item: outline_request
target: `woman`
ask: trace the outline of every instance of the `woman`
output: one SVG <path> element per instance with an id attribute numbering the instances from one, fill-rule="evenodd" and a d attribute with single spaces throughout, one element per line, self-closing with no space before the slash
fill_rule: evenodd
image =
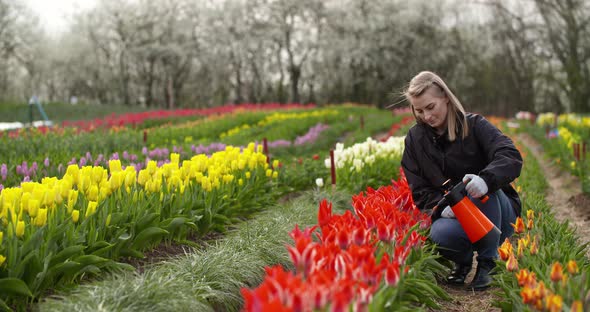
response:
<path id="1" fill-rule="evenodd" d="M 477 272 L 468 287 L 475 290 L 488 289 L 492 281 L 489 273 L 494 268 L 498 245 L 513 233 L 510 223 L 514 223 L 521 210 L 520 198 L 509 183 L 519 176 L 522 166 L 522 158 L 512 141 L 482 116 L 466 112 L 458 99 L 439 76 L 431 72 L 423 71 L 413 78 L 404 94 L 411 105 L 417 124 L 410 129 L 406 137 L 402 165 L 416 205 L 423 211 L 430 213 L 433 221 L 430 233 L 431 238 L 436 244 L 441 255 L 454 262 L 455 266 L 446 280 L 451 284 L 462 285 L 471 268 L 474 251 L 477 251 Z M 472 245 L 449 205 L 432 210 L 444 194 L 443 184 L 449 178 L 453 186 L 462 180 L 466 185 L 467 194 L 483 213 L 500 229 L 502 234 L 492 238 L 492 243 Z M 484 203 L 477 199 L 487 194 L 490 199 Z"/>

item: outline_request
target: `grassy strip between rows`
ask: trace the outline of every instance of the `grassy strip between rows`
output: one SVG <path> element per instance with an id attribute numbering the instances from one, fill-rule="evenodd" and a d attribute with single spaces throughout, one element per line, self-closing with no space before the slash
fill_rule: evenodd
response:
<path id="1" fill-rule="evenodd" d="M 297 223 L 302 228 L 316 223 L 318 202 L 323 198 L 327 198 L 334 203 L 335 212 L 341 212 L 349 205 L 350 195 L 338 192 L 330 193 L 310 191 L 285 205 L 278 204 L 262 213 L 254 219 L 240 224 L 236 230 L 202 250 L 187 250 L 186 254 L 146 269 L 142 274 L 128 274 L 108 277 L 104 280 L 79 286 L 68 293 L 59 294 L 47 299 L 38 305 L 39 311 L 211 311 L 216 310 L 237 311 L 242 304 L 240 292 L 241 287 L 258 285 L 262 280 L 265 266 L 281 264 L 287 267 L 291 265 L 285 246 L 290 240 L 288 234 Z"/>

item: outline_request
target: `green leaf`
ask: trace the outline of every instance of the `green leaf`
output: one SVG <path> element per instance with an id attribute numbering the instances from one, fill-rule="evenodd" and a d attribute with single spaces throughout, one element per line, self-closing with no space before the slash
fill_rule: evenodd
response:
<path id="1" fill-rule="evenodd" d="M 21 248 L 21 254 L 24 255 L 28 254 L 28 253 L 37 251 L 45 241 L 44 237 L 45 235 L 46 230 L 46 226 L 44 226 L 39 229 L 35 231 L 33 235 L 29 238 Z"/>
<path id="2" fill-rule="evenodd" d="M 0 310 L 5 311 L 13 311 L 5 302 L 4 300 L 0 299 Z"/>
<path id="3" fill-rule="evenodd" d="M 82 255 L 72 260 L 79 263 L 84 266 L 98 264 L 113 261 L 108 259 L 94 255 Z"/>
<path id="4" fill-rule="evenodd" d="M 96 250 L 91 253 L 92 255 L 101 256 L 102 256 L 107 252 L 114 248 L 115 245 L 113 244 L 108 244 L 104 247 Z"/>
<path id="5" fill-rule="evenodd" d="M 147 228 L 153 225 L 154 221 L 159 217 L 159 213 L 148 213 L 142 217 L 136 222 L 136 226 L 135 227 L 136 233 L 139 233 L 143 231 Z"/>
<path id="6" fill-rule="evenodd" d="M 97 275 L 101 272 L 100 268 L 94 265 L 87 265 L 80 270 L 80 274 L 85 273 L 90 273 L 96 275 Z"/>
<path id="7" fill-rule="evenodd" d="M 85 248 L 85 246 L 79 245 L 73 245 L 75 246 L 70 246 L 66 248 L 61 251 L 51 259 L 49 266 L 50 267 L 52 267 L 58 263 L 64 262 L 65 260 L 82 252 Z"/>
<path id="8" fill-rule="evenodd" d="M 0 293 L 5 294 L 20 296 L 32 297 L 33 296 L 30 290 L 26 284 L 21 280 L 17 278 L 2 278 L 0 281 Z"/>
<path id="9" fill-rule="evenodd" d="M 139 251 L 134 249 L 124 248 L 120 250 L 119 253 L 122 257 L 132 257 L 141 259 L 145 257 L 145 255 Z"/>
<path id="10" fill-rule="evenodd" d="M 169 234 L 169 232 L 159 227 L 149 227 L 138 234 L 132 244 L 131 247 L 133 249 L 140 247 L 140 248 L 144 246 L 148 245 L 155 240 L 155 239 L 160 237 L 160 236 Z"/>
<path id="11" fill-rule="evenodd" d="M 57 276 L 62 273 L 67 276 L 75 276 L 79 270 L 81 266 L 81 264 L 77 262 L 73 261 L 66 261 L 66 262 L 58 264 L 53 268 L 51 269 L 50 274 Z"/>
<path id="12" fill-rule="evenodd" d="M 94 243 L 93 244 L 86 247 L 85 254 L 92 254 L 97 250 L 105 248 L 103 247 L 111 246 L 111 244 L 106 241 L 102 240 Z"/>
<path id="13" fill-rule="evenodd" d="M 162 221 L 161 226 L 167 230 L 171 232 L 175 231 L 177 229 L 187 222 L 189 221 L 189 219 L 185 217 L 174 217 L 176 218 L 172 218 Z"/>
<path id="14" fill-rule="evenodd" d="M 124 233 L 117 238 L 122 241 L 126 241 L 130 239 L 132 236 L 128 233 L 126 232 Z"/>

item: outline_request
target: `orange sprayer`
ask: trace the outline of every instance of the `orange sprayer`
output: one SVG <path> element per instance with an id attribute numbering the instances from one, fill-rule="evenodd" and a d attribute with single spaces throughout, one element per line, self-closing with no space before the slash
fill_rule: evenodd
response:
<path id="1" fill-rule="evenodd" d="M 501 232 L 480 210 L 469 198 L 465 189 L 466 183 L 460 182 L 448 190 L 435 207 L 435 209 L 449 205 L 468 237 L 472 244 L 481 243 L 488 240 L 497 240 Z M 485 203 L 488 199 L 487 194 L 479 200 Z M 442 186 L 448 186 L 450 180 L 447 180 Z"/>

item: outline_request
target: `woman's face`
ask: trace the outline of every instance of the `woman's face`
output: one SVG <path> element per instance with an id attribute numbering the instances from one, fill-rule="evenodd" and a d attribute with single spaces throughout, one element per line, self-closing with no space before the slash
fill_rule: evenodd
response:
<path id="1" fill-rule="evenodd" d="M 412 97 L 410 101 L 415 113 L 416 117 L 423 122 L 436 129 L 439 133 L 443 133 L 447 126 L 447 115 L 449 99 L 436 88 L 429 87 L 423 94 L 417 97 Z"/>

